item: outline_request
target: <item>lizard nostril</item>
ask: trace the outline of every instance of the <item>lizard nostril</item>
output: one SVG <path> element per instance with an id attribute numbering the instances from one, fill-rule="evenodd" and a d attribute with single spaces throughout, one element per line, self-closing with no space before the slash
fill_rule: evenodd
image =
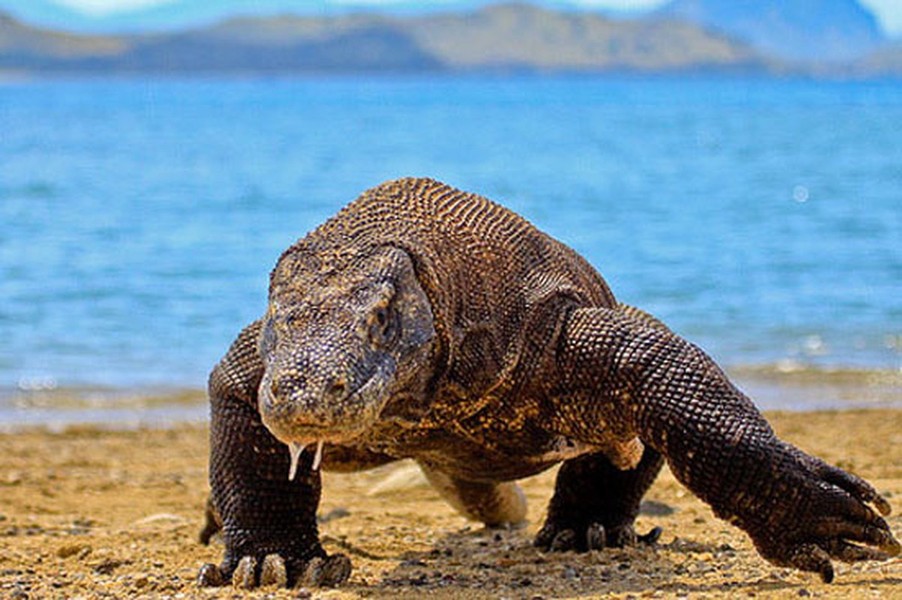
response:
<path id="1" fill-rule="evenodd" d="M 334 398 L 340 398 L 344 396 L 347 390 L 347 384 L 344 378 L 337 378 L 332 382 L 327 391 L 327 396 Z"/>
<path id="2" fill-rule="evenodd" d="M 290 400 L 293 395 L 303 388 L 306 382 L 302 376 L 290 375 L 282 375 L 284 376 L 274 378 L 270 385 L 270 390 L 274 403 Z"/>

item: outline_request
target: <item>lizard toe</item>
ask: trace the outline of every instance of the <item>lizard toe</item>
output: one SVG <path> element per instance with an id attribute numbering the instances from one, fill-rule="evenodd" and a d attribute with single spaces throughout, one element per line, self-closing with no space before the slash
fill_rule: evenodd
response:
<path id="1" fill-rule="evenodd" d="M 256 576 L 257 562 L 256 558 L 252 556 L 244 556 L 238 563 L 232 574 L 231 581 L 232 586 L 237 589 L 242 589 L 246 590 L 255 588 L 257 580 Z"/>
<path id="2" fill-rule="evenodd" d="M 549 545 L 548 550 L 552 552 L 563 552 L 578 550 L 578 542 L 576 532 L 571 529 L 564 529 L 555 534 Z"/>
<path id="3" fill-rule="evenodd" d="M 319 584 L 324 587 L 335 587 L 345 582 L 349 579 L 352 568 L 351 560 L 345 555 L 338 554 L 327 557 L 326 562 L 322 571 L 322 579 Z"/>
<path id="4" fill-rule="evenodd" d="M 663 529 L 658 526 L 654 527 L 645 534 L 637 536 L 637 541 L 642 544 L 649 545 L 655 545 L 658 541 L 663 533 Z"/>
<path id="5" fill-rule="evenodd" d="M 335 587 L 343 583 L 349 578 L 351 570 L 351 562 L 346 556 L 339 554 L 326 557 L 316 557 L 310 560 L 297 582 L 297 587 Z"/>
<path id="6" fill-rule="evenodd" d="M 831 583 L 834 578 L 834 570 L 829 556 L 825 550 L 815 544 L 803 544 L 790 558 L 790 565 L 803 571 L 815 572 L 819 574 L 824 583 Z"/>
<path id="7" fill-rule="evenodd" d="M 219 566 L 211 563 L 205 563 L 200 569 L 197 576 L 197 583 L 199 587 L 219 587 L 224 586 L 227 582 L 226 578 Z"/>
<path id="8" fill-rule="evenodd" d="M 602 550 L 607 547 L 608 544 L 607 533 L 603 524 L 595 522 L 588 525 L 586 532 L 586 546 L 589 551 L 596 550 Z"/>
<path id="9" fill-rule="evenodd" d="M 587 550 L 599 550 L 605 548 L 614 548 L 631 547 L 639 545 L 654 545 L 660 537 L 663 530 L 659 527 L 652 528 L 647 534 L 639 535 L 632 524 L 619 526 L 610 526 L 606 528 L 599 523 L 593 523 L 587 529 Z M 596 530 L 600 528 L 605 537 L 600 545 L 593 540 L 597 535 Z"/>
<path id="10" fill-rule="evenodd" d="M 838 560 L 849 563 L 861 561 L 880 561 L 889 559 L 889 554 L 879 550 L 847 542 L 844 540 L 833 540 L 823 545 L 830 556 Z"/>
<path id="11" fill-rule="evenodd" d="M 273 586 L 281 588 L 287 587 L 288 579 L 286 564 L 284 559 L 279 554 L 269 554 L 264 559 L 261 567 L 259 579 L 260 587 Z"/>

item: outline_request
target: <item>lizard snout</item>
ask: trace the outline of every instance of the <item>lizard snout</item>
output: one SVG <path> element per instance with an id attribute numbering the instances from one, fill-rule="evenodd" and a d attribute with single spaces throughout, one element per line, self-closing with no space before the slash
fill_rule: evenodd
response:
<path id="1" fill-rule="evenodd" d="M 304 407 L 313 408 L 318 405 L 326 405 L 343 400 L 349 394 L 349 387 L 347 379 L 343 376 L 325 377 L 320 382 L 312 381 L 302 374 L 294 373 L 287 373 L 273 378 L 270 383 L 266 401 L 273 409 L 285 404 L 295 405 L 298 410 Z"/>
<path id="2" fill-rule="evenodd" d="M 290 346 L 291 352 L 276 353 L 268 362 L 259 388 L 258 407 L 263 422 L 278 439 L 287 442 L 310 443 L 314 441 L 336 442 L 358 436 L 369 428 L 377 417 L 387 397 L 384 391 L 394 380 L 394 362 L 388 354 L 377 352 L 336 352 L 333 346 L 337 343 Z"/>
<path id="3" fill-rule="evenodd" d="M 272 378 L 264 377 L 258 397 L 258 406 L 263 423 L 276 438 L 286 443 L 295 442 L 301 445 L 324 441 L 335 443 L 358 435 L 364 430 L 371 419 L 366 403 L 355 402 L 351 385 L 345 377 L 337 376 L 319 378 L 294 374 L 283 374 Z"/>

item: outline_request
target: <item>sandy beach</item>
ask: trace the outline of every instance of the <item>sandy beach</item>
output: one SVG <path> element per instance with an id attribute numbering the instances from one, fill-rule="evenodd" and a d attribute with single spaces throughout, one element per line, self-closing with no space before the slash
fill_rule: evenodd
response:
<path id="1" fill-rule="evenodd" d="M 193 425 L 156 430 L 106 431 L 90 426 L 71 427 L 60 432 L 34 430 L 0 435 L 0 598 L 299 598 L 418 598 L 426 594 L 438 598 L 687 598 L 754 597 L 765 598 L 902 598 L 902 561 L 838 566 L 836 582 L 826 586 L 815 576 L 777 568 L 760 559 L 743 533 L 719 520 L 665 471 L 649 493 L 639 524 L 641 532 L 658 524 L 665 529 L 658 546 L 583 554 L 543 554 L 530 544 L 542 518 L 553 484 L 554 470 L 522 482 L 530 502 L 529 526 L 517 531 L 489 531 L 458 516 L 427 486 L 412 465 L 404 462 L 356 475 L 325 474 L 321 532 L 327 551 L 348 553 L 355 566 L 350 582 L 338 590 L 263 590 L 252 593 L 198 588 L 194 580 L 199 565 L 221 559 L 221 543 L 206 547 L 197 542 L 207 490 L 207 429 Z M 890 522 L 898 537 L 902 529 L 902 410 L 870 410 L 845 412 L 771 413 L 767 415 L 782 438 L 870 479 L 896 506 Z"/>

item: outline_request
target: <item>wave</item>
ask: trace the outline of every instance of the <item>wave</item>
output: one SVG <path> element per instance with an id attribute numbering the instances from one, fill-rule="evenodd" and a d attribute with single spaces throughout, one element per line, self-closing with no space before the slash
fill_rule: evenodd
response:
<path id="1" fill-rule="evenodd" d="M 59 387 L 52 382 L 40 380 L 13 387 L 0 388 L 0 431 L 35 426 L 53 429 L 80 424 L 97 424 L 117 429 L 135 427 L 157 426 L 168 427 L 187 422 L 201 422 L 207 419 L 208 411 L 205 391 L 201 389 L 148 387 L 122 388 L 81 386 Z M 761 410 L 813 411 L 876 408 L 902 409 L 902 369 L 827 367 L 787 361 L 771 364 L 736 365 L 726 370 L 738 387 L 750 397 Z"/>
<path id="2" fill-rule="evenodd" d="M 0 389 L 0 403 L 20 409 L 51 409 L 55 408 L 71 410 L 88 409 L 147 409 L 171 406 L 186 406 L 206 403 L 206 395 L 203 390 L 187 389 L 146 388 L 124 389 L 85 386 L 59 387 L 52 385 Z"/>
<path id="3" fill-rule="evenodd" d="M 765 410 L 788 410 L 801 411 L 869 408 L 902 408 L 902 369 L 882 368 L 826 367 L 789 361 L 781 361 L 773 364 L 739 365 L 728 368 L 727 372 L 740 388 L 752 398 L 759 407 Z"/>
<path id="4" fill-rule="evenodd" d="M 830 367 L 807 364 L 794 361 L 782 361 L 772 364 L 740 365 L 727 368 L 730 374 L 739 377 L 766 379 L 794 385 L 848 385 L 855 386 L 892 385 L 902 388 L 902 369 L 878 368 Z"/>
<path id="5" fill-rule="evenodd" d="M 153 388 L 120 389 L 96 387 L 65 387 L 45 386 L 39 389 L 29 388 L 0 388 L 0 433 L 32 428 L 54 431 L 65 430 L 74 426 L 89 425 L 109 429 L 169 428 L 186 423 L 201 423 L 207 419 L 208 411 L 205 391 L 197 389 L 175 389 Z"/>

